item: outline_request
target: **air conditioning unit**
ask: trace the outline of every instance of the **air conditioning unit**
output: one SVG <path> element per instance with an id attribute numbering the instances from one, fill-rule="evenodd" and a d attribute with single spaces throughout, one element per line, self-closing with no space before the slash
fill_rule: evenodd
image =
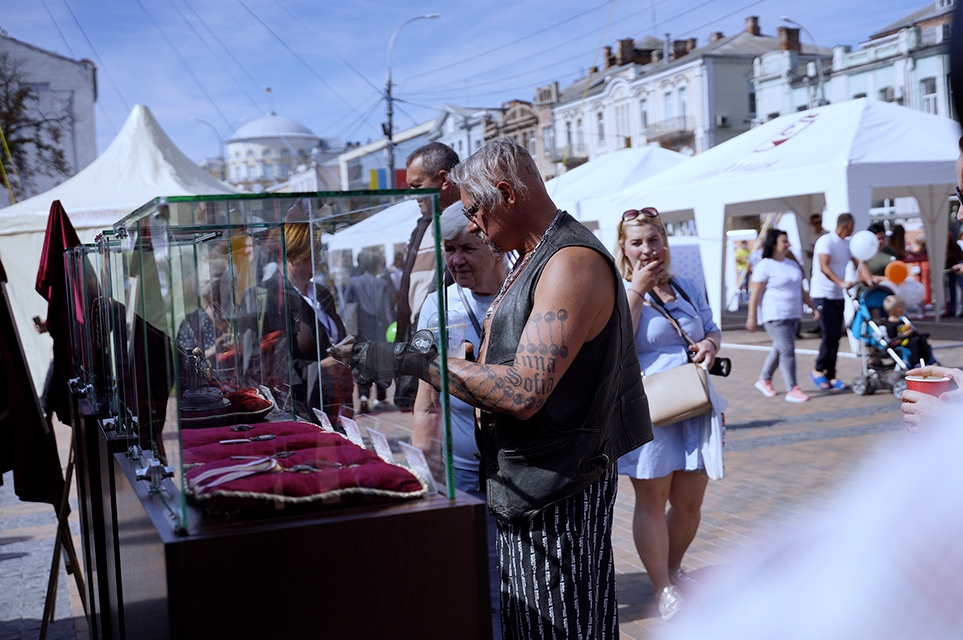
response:
<path id="1" fill-rule="evenodd" d="M 715 115 L 715 124 L 717 128 L 729 128 L 729 120 L 728 116 L 720 115 Z"/>

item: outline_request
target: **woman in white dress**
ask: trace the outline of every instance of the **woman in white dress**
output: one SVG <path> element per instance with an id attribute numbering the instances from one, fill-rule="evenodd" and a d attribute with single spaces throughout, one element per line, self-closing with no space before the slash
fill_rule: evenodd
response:
<path id="1" fill-rule="evenodd" d="M 725 401 L 713 393 L 713 412 L 654 428 L 654 440 L 619 458 L 619 473 L 630 477 L 636 497 L 633 519 L 633 535 L 638 553 L 653 585 L 662 618 L 668 621 L 682 606 L 682 592 L 694 586 L 694 580 L 682 570 L 682 559 L 697 532 L 701 517 L 701 505 L 708 481 L 700 448 L 702 428 L 715 412 L 720 415 Z M 655 208 L 625 211 L 619 224 L 615 260 L 625 280 L 640 364 L 646 376 L 686 364 L 691 360 L 711 367 L 721 345 L 721 331 L 714 322 L 704 293 L 693 279 L 671 276 L 669 248 L 665 229 Z M 695 342 L 691 347 L 656 306 L 660 304 Z M 649 397 L 650 405 L 659 400 Z"/>

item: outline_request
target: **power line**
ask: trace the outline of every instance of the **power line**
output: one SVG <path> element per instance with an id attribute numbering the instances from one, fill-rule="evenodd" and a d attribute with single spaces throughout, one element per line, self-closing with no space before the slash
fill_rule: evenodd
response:
<path id="1" fill-rule="evenodd" d="M 46 0 L 42 0 L 43 5 L 48 15 L 55 26 L 59 34 L 72 58 L 77 59 L 77 55 L 75 54 L 58 22 L 50 10 Z M 112 121 L 104 105 L 98 100 L 97 104 L 115 135 L 118 130 Z"/>
<path id="2" fill-rule="evenodd" d="M 202 24 L 215 40 L 227 54 L 244 73 L 252 84 L 260 90 L 260 85 L 247 70 L 245 66 L 243 65 L 192 6 L 188 0 L 183 0 L 184 4 L 188 7 L 198 21 Z M 175 4 L 174 0 L 170 0 L 171 4 L 210 52 L 217 60 L 218 56 L 213 49 L 193 26 L 188 19 Z M 244 87 L 242 82 L 236 78 L 227 65 L 222 65 L 241 90 L 250 100 L 256 111 L 260 110 L 261 106 L 250 92 Z"/>
<path id="3" fill-rule="evenodd" d="M 434 73 L 439 70 L 454 66 L 483 55 L 500 51 L 508 46 L 522 41 L 570 21 L 585 14 L 611 4 L 606 2 L 587 11 L 560 22 L 484 52 L 446 65 L 427 72 L 423 72 L 407 78 L 405 82 L 415 78 Z M 570 47 L 573 41 L 594 35 L 604 30 L 604 27 L 599 27 L 567 39 L 563 42 L 540 50 L 538 54 L 544 54 L 561 47 Z M 506 67 L 515 66 L 515 62 L 494 67 L 469 76 L 460 78 L 459 81 L 492 73 Z M 619 20 L 624 21 L 645 13 L 644 9 L 623 16 Z M 580 55 L 588 55 L 597 51 L 594 47 L 590 50 Z M 659 0 L 654 6 L 663 4 L 671 0 Z M 560 64 L 573 58 L 569 58 L 556 64 Z M 672 20 L 675 16 L 666 20 Z"/>
<path id="4" fill-rule="evenodd" d="M 513 45 L 532 37 L 548 31 L 604 7 L 608 6 L 613 3 L 607 0 L 601 4 L 573 16 L 562 21 L 536 31 L 520 38 L 468 57 L 409 77 L 408 80 L 423 76 L 436 74 L 437 72 L 492 53 L 502 50 L 506 47 Z"/>
<path id="5" fill-rule="evenodd" d="M 123 93 L 116 84 L 103 61 L 74 12 L 67 1 L 63 0 L 64 4 L 94 55 L 97 61 L 111 85 L 114 89 L 124 105 L 129 115 L 131 108 Z M 113 124 L 108 116 L 108 122 L 115 130 L 115 134 L 118 130 Z"/>
<path id="6" fill-rule="evenodd" d="M 309 71 L 327 88 L 347 105 L 353 112 L 358 113 L 354 106 L 349 103 L 347 99 L 343 96 L 333 87 L 310 65 L 296 52 L 269 26 L 242 0 L 236 1 L 247 10 L 271 35 Z"/>

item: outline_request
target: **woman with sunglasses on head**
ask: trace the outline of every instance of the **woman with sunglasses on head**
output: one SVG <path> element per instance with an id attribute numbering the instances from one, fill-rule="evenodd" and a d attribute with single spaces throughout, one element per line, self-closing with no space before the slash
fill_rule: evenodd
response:
<path id="1" fill-rule="evenodd" d="M 653 429 L 654 440 L 619 458 L 619 473 L 630 476 L 636 498 L 633 520 L 633 535 L 637 550 L 653 585 L 662 618 L 668 621 L 682 606 L 682 593 L 694 586 L 695 581 L 682 570 L 682 559 L 697 532 L 701 517 L 701 507 L 708 480 L 700 450 L 702 426 L 715 412 L 717 420 L 725 407 L 725 400 L 712 391 L 713 411 Z M 667 234 L 656 209 L 645 209 L 625 211 L 619 224 L 615 260 L 625 280 L 639 360 L 645 376 L 687 364 L 691 360 L 712 367 L 721 344 L 721 331 L 714 322 L 704 293 L 693 279 L 671 276 Z M 690 345 L 672 325 L 667 313 L 696 344 Z"/>
<path id="2" fill-rule="evenodd" d="M 745 328 L 752 333 L 758 327 L 757 312 L 761 312 L 761 319 L 763 326 L 774 342 L 754 387 L 769 399 L 778 395 L 770 382 L 777 366 L 781 367 L 786 388 L 785 401 L 797 403 L 807 402 L 810 398 L 797 386 L 795 358 L 795 340 L 802 314 L 804 301 L 813 311 L 813 320 L 818 322 L 819 314 L 807 291 L 802 286 L 803 274 L 800 266 L 790 252 L 790 245 L 787 233 L 779 229 L 769 229 L 766 235 L 763 247 L 763 257 L 754 270 L 751 278 L 748 316 Z"/>

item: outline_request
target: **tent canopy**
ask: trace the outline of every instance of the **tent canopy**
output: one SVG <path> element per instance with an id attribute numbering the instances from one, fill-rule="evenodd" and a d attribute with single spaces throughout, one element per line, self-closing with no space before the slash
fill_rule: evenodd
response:
<path id="1" fill-rule="evenodd" d="M 705 270 L 710 302 L 718 320 L 721 313 L 724 241 L 727 217 L 791 211 L 796 214 L 802 234 L 812 233 L 804 219 L 826 206 L 826 228 L 832 228 L 836 217 L 845 211 L 854 214 L 857 230 L 866 229 L 873 200 L 911 196 L 917 199 L 928 239 L 930 262 L 943 265 L 949 211 L 948 200 L 954 191 L 960 129 L 955 121 L 889 103 L 860 99 L 779 117 L 621 192 L 587 204 L 608 211 L 599 223 L 604 239 L 614 244 L 619 211 L 641 205 L 658 207 L 667 221 L 695 218 Z M 942 304 L 942 281 L 933 288 L 938 306 Z"/>
<path id="2" fill-rule="evenodd" d="M 547 191 L 557 206 L 568 211 L 578 219 L 584 219 L 588 212 L 581 209 L 580 202 L 589 199 L 609 195 L 622 190 L 688 159 L 685 155 L 654 145 L 622 149 L 600 156 L 561 175 L 546 182 Z"/>
<path id="3" fill-rule="evenodd" d="M 48 216 L 52 201 L 60 199 L 82 242 L 91 242 L 95 235 L 145 203 L 159 196 L 229 194 L 237 191 L 197 167 L 168 137 L 146 106 L 136 106 L 115 139 L 103 153 L 83 170 L 60 185 L 42 194 L 0 210 L 0 252 L 9 276 L 7 290 L 35 385 L 40 389 L 50 360 L 51 342 L 49 336 L 36 334 L 31 320 L 32 316 L 46 317 L 47 304 L 34 290 Z"/>
<path id="4" fill-rule="evenodd" d="M 75 228 L 107 228 L 121 218 L 155 197 L 238 193 L 234 188 L 201 169 L 174 144 L 146 106 L 137 105 L 132 110 L 121 130 L 106 150 L 82 171 L 51 190 L 0 210 L 0 235 L 45 231 L 50 204 L 60 199 Z"/>
<path id="5" fill-rule="evenodd" d="M 394 246 L 408 241 L 421 213 L 417 200 L 407 200 L 388 207 L 384 210 L 368 218 L 325 238 L 328 251 L 351 250 L 354 261 L 362 248 L 383 245 L 386 260 L 390 265 L 393 260 Z"/>

